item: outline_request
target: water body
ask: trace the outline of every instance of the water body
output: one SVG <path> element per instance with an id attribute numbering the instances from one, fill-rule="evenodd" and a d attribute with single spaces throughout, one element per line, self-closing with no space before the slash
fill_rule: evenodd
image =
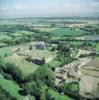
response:
<path id="1" fill-rule="evenodd" d="M 81 40 L 94 40 L 92 41 L 97 40 L 99 40 L 99 35 L 87 35 L 80 37 L 76 37 L 76 39 Z"/>

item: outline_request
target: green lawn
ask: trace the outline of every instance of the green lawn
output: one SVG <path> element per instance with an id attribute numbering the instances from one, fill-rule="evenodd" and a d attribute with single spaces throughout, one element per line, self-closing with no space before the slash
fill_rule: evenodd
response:
<path id="1" fill-rule="evenodd" d="M 11 56 L 7 56 L 9 57 L 4 58 L 4 61 L 13 63 L 19 67 L 25 75 L 27 75 L 34 72 L 38 67 L 38 65 L 31 63 L 27 62 L 23 56 L 13 55 Z"/>
<path id="2" fill-rule="evenodd" d="M 34 32 L 26 31 L 23 30 L 23 31 L 16 30 L 13 34 L 10 34 L 16 38 L 19 37 L 23 37 L 29 35 L 31 35 L 36 34 Z"/>
<path id="3" fill-rule="evenodd" d="M 96 51 L 99 51 L 99 43 L 97 43 L 96 46 Z"/>
<path id="4" fill-rule="evenodd" d="M 80 30 L 72 30 L 69 28 L 61 28 L 57 29 L 53 31 L 51 31 L 52 35 L 52 36 L 61 37 L 65 35 L 70 36 L 80 36 L 88 33 L 88 34 L 90 33 Z"/>
<path id="5" fill-rule="evenodd" d="M 48 64 L 51 65 L 53 67 L 60 67 L 58 66 L 62 63 L 60 61 L 53 59 L 55 60 L 53 60 Z"/>
<path id="6" fill-rule="evenodd" d="M 55 100 L 73 100 L 73 99 L 65 95 L 62 95 L 55 91 L 51 89 L 50 88 L 49 92 L 54 98 L 55 96 Z"/>
<path id="7" fill-rule="evenodd" d="M 22 97 L 18 92 L 19 89 L 20 91 L 20 87 L 16 84 L 13 82 L 9 80 L 4 79 L 2 75 L 0 73 L 0 86 L 2 86 L 2 88 L 6 90 L 8 92 L 13 96 L 17 98 L 18 100 L 22 99 Z"/>
<path id="8" fill-rule="evenodd" d="M 9 40 L 13 38 L 7 35 L 2 34 L 1 36 L 0 34 L 0 41 L 7 40 Z"/>
<path id="9" fill-rule="evenodd" d="M 48 93 L 52 95 L 55 99 L 56 100 L 75 100 L 69 97 L 70 96 L 60 94 L 56 91 L 50 88 L 49 89 L 46 85 L 42 85 L 42 89 L 43 91 L 47 89 L 48 88 Z"/>
<path id="10" fill-rule="evenodd" d="M 12 54 L 11 47 L 10 46 L 8 47 L 0 48 L 0 56 L 3 57 L 6 55 L 8 55 L 8 56 Z"/>
<path id="11" fill-rule="evenodd" d="M 59 28 L 34 28 L 41 31 L 42 32 L 50 32 L 55 30 Z"/>
<path id="12" fill-rule="evenodd" d="M 22 71 L 25 75 L 27 75 L 31 73 L 35 72 L 35 71 L 39 66 L 35 64 L 34 65 L 31 61 L 31 63 L 25 60 L 26 57 L 24 56 L 20 56 L 15 53 L 12 55 L 4 58 L 4 61 L 13 63 L 17 65 Z M 42 58 L 43 57 L 47 59 L 48 58 L 52 57 L 53 55 L 51 54 L 54 54 L 46 50 L 45 51 L 41 50 L 34 50 L 32 51 L 26 52 L 27 55 L 28 53 L 34 57 L 35 58 Z M 25 52 L 24 50 L 23 52 Z"/>

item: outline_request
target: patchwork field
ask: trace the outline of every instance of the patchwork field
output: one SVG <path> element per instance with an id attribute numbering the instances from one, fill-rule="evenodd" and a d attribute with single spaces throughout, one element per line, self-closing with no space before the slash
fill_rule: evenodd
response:
<path id="1" fill-rule="evenodd" d="M 42 18 L 44 19 L 38 18 L 36 19 L 34 18 L 19 19 L 15 18 L 17 19 L 5 20 L 0 20 L 0 56 L 2 64 L 4 60 L 3 69 L 1 65 L 0 72 L 3 73 L 7 78 L 7 75 L 9 79 L 9 74 L 6 74 L 6 70 L 13 76 L 13 79 L 9 80 L 5 79 L 0 73 L 0 86 L 3 88 L 13 96 L 14 96 L 19 100 L 22 98 L 25 100 L 34 100 L 34 98 L 38 99 L 38 95 L 40 92 L 40 98 L 44 97 L 46 92 L 49 92 L 49 96 L 51 96 L 55 98 L 55 100 L 74 100 L 71 97 L 67 96 L 67 94 L 63 93 L 65 91 L 61 89 L 61 93 L 59 92 L 61 88 L 65 81 L 70 79 L 70 82 L 72 78 L 72 80 L 78 80 L 78 78 L 79 77 L 80 89 L 81 93 L 82 93 L 87 90 L 87 92 L 94 91 L 97 88 L 96 85 L 99 84 L 99 56 L 94 55 L 90 55 L 90 58 L 80 58 L 82 54 L 83 55 L 89 56 L 90 53 L 95 47 L 96 51 L 99 51 L 99 22 L 97 21 L 98 23 L 93 23 L 90 18 L 90 20 L 86 19 L 83 20 L 79 19 L 72 19 L 62 18 L 58 19 L 50 18 L 52 19 L 46 18 Z M 55 71 L 58 66 L 60 70 L 63 65 L 64 68 L 65 63 L 70 65 L 70 67 L 65 69 L 63 68 L 60 72 L 64 74 L 59 78 L 60 82 L 58 84 L 59 87 L 55 86 Z M 8 71 L 11 70 L 8 65 L 8 69 L 6 69 L 5 68 L 5 62 L 9 62 L 14 64 L 18 67 L 20 68 L 24 75 L 24 80 L 26 77 L 26 82 L 22 79 L 20 79 L 19 75 L 23 74 L 17 71 L 17 68 L 12 70 L 12 72 Z M 27 92 L 27 95 L 23 96 L 17 92 L 22 88 L 23 92 Z M 72 85 L 71 87 L 72 91 L 78 89 L 78 84 L 76 85 Z M 64 76 L 66 72 L 70 72 L 75 75 L 71 75 L 68 74 L 64 82 Z M 16 79 L 17 73 L 20 81 L 19 84 Z M 45 46 L 44 50 L 42 50 L 42 43 L 39 42 L 44 42 L 43 46 Z M 77 79 L 75 73 L 76 73 L 78 69 L 79 69 L 79 73 L 76 74 L 78 75 Z M 79 96 L 81 96 L 75 93 L 77 92 L 74 92 L 75 95 Z M 87 62 L 91 60 L 89 59 L 93 60 L 89 63 Z M 34 76 L 33 78 L 33 75 L 34 72 L 36 72 Z M 80 66 L 78 63 L 79 61 L 81 64 Z M 15 74 L 12 74 L 14 71 L 15 70 Z M 73 27 L 71 28 L 67 28 L 68 25 L 68 27 Z M 99 88 L 98 90 L 97 94 L 98 92 L 99 94 Z M 69 87 L 66 90 L 68 91 Z M 75 63 L 71 62 L 75 61 Z M 29 77 L 26 76 L 29 75 Z M 20 84 L 21 88 L 19 86 Z M 35 43 L 38 42 L 37 44 Z M 61 47 L 60 45 L 61 42 Z M 45 64 L 44 66 L 42 65 Z M 12 67 L 15 65 L 11 66 Z M 34 93 L 31 92 L 33 91 Z"/>

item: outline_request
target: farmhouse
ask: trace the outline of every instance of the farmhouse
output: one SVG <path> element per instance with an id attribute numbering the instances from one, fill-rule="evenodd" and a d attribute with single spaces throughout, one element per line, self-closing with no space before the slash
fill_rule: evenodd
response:
<path id="1" fill-rule="evenodd" d="M 36 49 L 42 50 L 46 50 L 47 45 L 46 44 L 45 42 L 39 41 L 37 42 L 32 43 L 32 46 Z"/>
<path id="2" fill-rule="evenodd" d="M 25 59 L 29 62 L 30 62 L 34 63 L 38 65 L 42 65 L 45 64 L 45 59 L 43 58 L 34 58 L 30 56 Z"/>

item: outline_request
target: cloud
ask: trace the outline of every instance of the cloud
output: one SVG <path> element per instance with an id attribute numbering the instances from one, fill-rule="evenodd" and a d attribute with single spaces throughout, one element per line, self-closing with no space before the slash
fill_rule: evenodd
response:
<path id="1" fill-rule="evenodd" d="M 76 14 L 93 13 L 93 12 L 97 13 L 95 12 L 99 13 L 98 8 L 99 10 L 99 0 L 89 0 L 91 1 L 83 0 L 59 0 L 48 3 L 47 2 L 41 3 L 40 2 L 36 3 L 31 0 L 33 2 L 25 3 L 20 3 L 18 2 L 14 5 L 2 6 L 0 9 L 0 15 L 11 14 L 35 14 L 39 13 L 37 14 L 55 14 L 59 15 L 63 14 L 63 15 L 67 14 L 71 14 L 71 15 L 75 13 Z M 41 1 L 43 0 L 39 0 Z"/>

